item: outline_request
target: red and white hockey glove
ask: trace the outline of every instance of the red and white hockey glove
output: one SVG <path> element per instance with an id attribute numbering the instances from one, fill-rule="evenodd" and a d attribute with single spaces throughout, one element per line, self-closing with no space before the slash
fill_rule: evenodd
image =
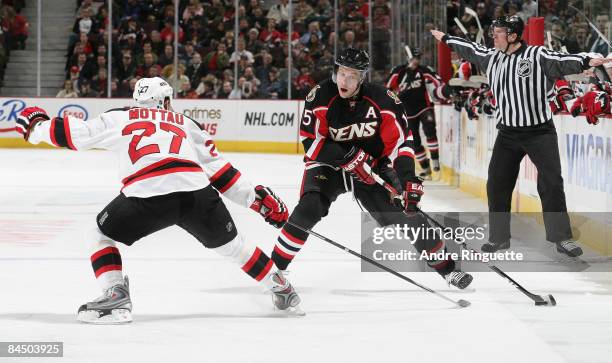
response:
<path id="1" fill-rule="evenodd" d="M 611 113 L 610 97 L 606 92 L 598 91 L 589 91 L 583 96 L 577 99 L 572 107 L 571 113 L 575 117 L 580 113 L 584 113 L 588 123 L 596 126 L 599 122 L 598 116 L 609 114 Z"/>
<path id="2" fill-rule="evenodd" d="M 360 181 L 366 184 L 371 185 L 375 184 L 376 182 L 370 173 L 365 170 L 364 165 L 369 161 L 370 157 L 366 152 L 360 149 L 353 147 L 346 155 L 344 159 L 341 161 L 340 165 L 342 169 L 351 174 L 355 178 Z"/>
<path id="3" fill-rule="evenodd" d="M 45 121 L 50 119 L 46 111 L 41 108 L 37 107 L 28 107 L 21 111 L 16 121 L 16 126 L 15 128 L 17 132 L 23 135 L 25 140 L 28 140 L 31 131 L 36 124 L 40 122 Z"/>
<path id="4" fill-rule="evenodd" d="M 569 112 L 569 111 L 565 102 L 566 100 L 573 99 L 575 96 L 574 92 L 570 85 L 568 81 L 564 80 L 557 80 L 554 87 L 555 97 L 550 102 L 550 107 L 553 114 L 557 114 L 560 112 Z"/>
<path id="5" fill-rule="evenodd" d="M 250 207 L 252 209 L 264 217 L 265 221 L 277 228 L 281 228 L 288 219 L 289 216 L 287 208 L 283 201 L 274 194 L 270 188 L 259 185 L 255 187 L 256 199 Z"/>
<path id="6" fill-rule="evenodd" d="M 404 205 L 405 211 L 410 212 L 416 212 L 419 203 L 421 199 L 421 197 L 424 193 L 424 189 L 421 181 L 417 179 L 414 181 L 410 181 L 406 182 L 406 185 L 402 194 Z"/>
<path id="7" fill-rule="evenodd" d="M 551 110 L 554 115 L 558 114 L 560 112 L 569 112 L 563 96 L 557 95 L 549 102 L 549 103 Z"/>

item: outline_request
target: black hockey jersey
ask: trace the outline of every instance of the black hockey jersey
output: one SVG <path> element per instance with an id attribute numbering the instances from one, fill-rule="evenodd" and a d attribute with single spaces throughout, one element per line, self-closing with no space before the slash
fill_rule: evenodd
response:
<path id="1" fill-rule="evenodd" d="M 441 79 L 432 68 L 420 65 L 415 69 L 408 68 L 407 63 L 394 68 L 391 72 L 386 84 L 387 88 L 396 92 L 404 105 L 406 112 L 409 117 L 416 115 L 425 109 L 432 107 L 433 100 L 446 100 L 442 92 L 444 84 Z"/>
<path id="2" fill-rule="evenodd" d="M 359 95 L 353 99 L 340 98 L 336 84 L 330 80 L 326 80 L 313 88 L 307 96 L 300 127 L 300 137 L 306 153 L 305 158 L 306 162 L 320 162 L 336 166 L 353 146 L 362 149 L 375 159 L 375 164 L 392 163 L 402 183 L 414 177 L 414 156 L 412 136 L 407 127 L 407 119 L 400 100 L 395 93 L 380 86 L 366 83 L 362 84 Z"/>

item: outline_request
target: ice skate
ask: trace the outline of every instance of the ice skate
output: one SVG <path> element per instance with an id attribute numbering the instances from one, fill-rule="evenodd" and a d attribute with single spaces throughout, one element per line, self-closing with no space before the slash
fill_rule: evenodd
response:
<path id="1" fill-rule="evenodd" d="M 577 242 L 571 239 L 570 239 L 556 243 L 556 246 L 557 252 L 562 253 L 570 257 L 577 257 L 583 254 L 583 252 L 581 248 L 575 243 Z"/>
<path id="2" fill-rule="evenodd" d="M 132 305 L 129 293 L 129 282 L 126 275 L 123 283 L 117 284 L 107 289 L 101 297 L 80 306 L 78 313 L 77 320 L 84 323 L 97 324 L 117 324 L 128 323 L 132 321 L 132 317 L 131 313 Z"/>
<path id="3" fill-rule="evenodd" d="M 283 275 L 283 273 L 277 271 L 270 276 L 273 286 L 271 289 L 273 302 L 276 309 L 285 312 L 290 315 L 302 316 L 306 314 L 299 307 L 301 300 L 288 280 Z"/>
<path id="4" fill-rule="evenodd" d="M 468 287 L 472 283 L 473 278 L 470 274 L 460 271 L 453 271 L 444 276 L 449 286 L 454 286 L 462 290 Z"/>
<path id="5" fill-rule="evenodd" d="M 480 247 L 482 252 L 491 253 L 501 250 L 504 250 L 510 248 L 510 240 L 505 242 L 496 243 L 492 242 L 488 242 L 484 244 Z"/>
<path id="6" fill-rule="evenodd" d="M 419 174 L 418 176 L 424 180 L 432 180 L 432 172 L 431 167 L 426 168 L 428 169 L 423 169 Z"/>
<path id="7" fill-rule="evenodd" d="M 440 167 L 440 163 L 438 159 L 433 159 L 431 160 L 433 171 L 433 172 L 437 172 L 436 173 L 440 172 L 441 168 Z"/>

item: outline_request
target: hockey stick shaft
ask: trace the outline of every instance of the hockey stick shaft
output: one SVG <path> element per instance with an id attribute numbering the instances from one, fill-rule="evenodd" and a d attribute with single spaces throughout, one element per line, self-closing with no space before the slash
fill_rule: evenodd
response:
<path id="1" fill-rule="evenodd" d="M 488 262 L 483 262 L 492 270 L 507 280 L 520 291 L 524 294 L 536 302 L 543 301 L 545 300 L 539 295 L 531 293 L 520 284 L 507 274 L 496 266 Z M 431 216 L 420 209 L 418 209 L 419 212 L 438 227 L 444 230 L 445 228 L 442 224 L 437 221 Z M 473 249 L 469 248 L 465 242 L 460 243 L 460 245 L 467 250 L 475 252 Z"/>
<path id="2" fill-rule="evenodd" d="M 499 275 L 503 277 L 513 285 L 520 291 L 531 299 L 537 303 L 545 301 L 546 300 L 539 295 L 534 294 L 530 292 L 508 275 L 496 266 L 492 264 L 487 262 L 485 263 L 488 267 Z M 397 197 L 399 194 L 393 187 L 383 180 L 380 176 L 375 173 L 367 165 L 366 171 L 370 173 L 376 182 L 385 188 L 393 197 Z M 442 229 L 445 229 L 442 225 L 426 213 L 421 210 L 422 209 L 417 209 L 420 213 L 437 226 Z M 466 249 L 473 251 L 471 248 L 470 249 L 464 241 L 461 245 Z"/>
<path id="3" fill-rule="evenodd" d="M 365 261 L 395 276 L 439 297 L 460 307 L 465 307 L 469 305 L 469 301 L 461 300 L 456 301 L 452 299 L 405 276 L 381 264 L 376 261 L 357 252 L 318 233 L 289 221 L 285 222 L 305 233 L 307 233 L 316 237 Z"/>
<path id="4" fill-rule="evenodd" d="M 609 47 L 612 47 L 612 44 L 608 38 L 592 23 L 584 13 L 575 7 L 571 5 L 568 5 L 568 8 L 570 8 L 575 11 L 583 17 L 588 23 L 591 28 L 597 33 L 599 37 L 607 43 Z"/>

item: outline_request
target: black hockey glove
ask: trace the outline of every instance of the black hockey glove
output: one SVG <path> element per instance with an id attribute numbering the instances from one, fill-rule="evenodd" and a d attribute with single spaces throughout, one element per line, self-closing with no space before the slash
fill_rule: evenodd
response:
<path id="1" fill-rule="evenodd" d="M 424 194 L 424 190 L 421 178 L 416 177 L 411 181 L 407 181 L 402 195 L 404 206 L 406 212 L 411 213 L 418 211 L 418 204 L 421 200 L 421 196 Z"/>

